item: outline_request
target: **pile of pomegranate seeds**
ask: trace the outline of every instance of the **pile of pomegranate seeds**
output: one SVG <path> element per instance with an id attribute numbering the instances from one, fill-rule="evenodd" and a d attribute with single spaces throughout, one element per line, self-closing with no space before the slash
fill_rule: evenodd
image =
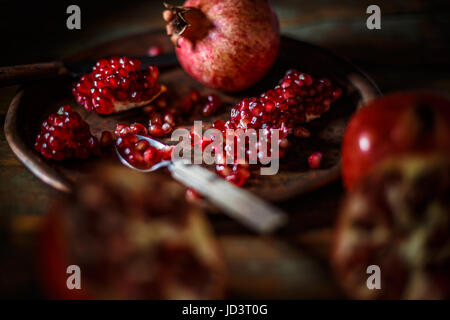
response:
<path id="1" fill-rule="evenodd" d="M 244 98 L 232 108 L 230 118 L 226 123 L 220 120 L 214 122 L 213 127 L 219 129 L 225 135 L 226 129 L 265 129 L 267 139 L 270 146 L 271 133 L 270 129 L 280 129 L 278 143 L 280 147 L 279 155 L 280 159 L 289 145 L 287 137 L 292 134 L 296 137 L 303 138 L 310 138 L 310 132 L 301 125 L 321 116 L 325 112 L 329 110 L 331 103 L 338 99 L 342 94 L 342 89 L 333 86 L 329 79 L 313 79 L 310 75 L 293 70 L 289 70 L 284 77 L 276 87 L 260 95 L 260 97 Z M 250 175 L 248 165 L 236 164 L 232 165 L 216 165 L 216 171 L 229 181 L 239 186 L 243 185 Z M 315 152 L 307 159 L 311 169 L 316 169 L 320 167 L 322 156 L 321 152 Z M 249 149 L 247 145 L 247 156 L 249 156 Z M 236 157 L 236 150 L 233 156 Z"/>
<path id="2" fill-rule="evenodd" d="M 143 108 L 143 111 L 147 114 L 149 119 L 148 126 L 148 134 L 153 137 L 160 137 L 168 134 L 174 130 L 177 116 L 183 115 L 185 116 L 193 114 L 201 113 L 205 116 L 210 116 L 217 112 L 218 109 L 222 106 L 222 102 L 218 96 L 213 94 L 204 97 L 196 90 L 192 90 L 189 95 L 181 99 L 179 106 L 179 108 L 167 108 L 166 94 L 160 97 L 153 103 Z"/>
<path id="3" fill-rule="evenodd" d="M 150 115 L 149 120 L 148 134 L 155 137 L 160 137 L 164 135 L 169 134 L 173 129 L 175 125 L 175 110 L 171 109 L 163 113 L 158 112 L 154 112 Z"/>
<path id="4" fill-rule="evenodd" d="M 171 160 L 172 147 L 167 147 L 163 149 L 158 149 L 150 145 L 148 141 L 139 139 L 136 135 L 147 135 L 147 129 L 141 124 L 135 123 L 129 126 L 122 124 L 118 124 L 115 130 L 115 134 L 117 137 L 116 145 L 118 150 L 124 159 L 125 159 L 132 165 L 143 170 L 149 168 L 163 160 Z"/>
<path id="5" fill-rule="evenodd" d="M 139 69 L 141 65 L 140 60 L 126 57 L 114 57 L 108 60 L 106 59 L 100 59 L 94 67 L 92 72 L 81 77 L 78 83 L 73 87 L 72 91 L 78 103 L 79 103 L 88 110 L 101 114 L 109 114 L 119 112 L 140 106 L 146 105 L 159 95 L 163 88 L 157 81 L 159 74 L 157 67 L 151 66 L 141 71 Z"/>
<path id="6" fill-rule="evenodd" d="M 89 126 L 70 106 L 66 105 L 60 108 L 56 114 L 52 114 L 41 124 L 41 132 L 37 135 L 34 147 L 36 151 L 40 152 L 45 158 L 56 160 L 63 160 L 71 158 L 77 158 L 84 159 L 93 154 L 98 154 L 99 150 L 99 144 L 97 138 L 90 134 Z"/>
<path id="7" fill-rule="evenodd" d="M 111 132 L 109 131 L 103 131 L 101 135 L 100 141 L 100 145 L 102 148 L 106 148 L 110 147 L 114 145 L 114 138 Z"/>

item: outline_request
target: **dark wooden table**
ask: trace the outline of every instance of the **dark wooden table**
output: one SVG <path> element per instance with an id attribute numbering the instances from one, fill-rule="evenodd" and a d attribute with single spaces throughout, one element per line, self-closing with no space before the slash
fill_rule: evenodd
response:
<path id="1" fill-rule="evenodd" d="M 379 86 L 383 93 L 407 89 L 432 89 L 448 94 L 450 87 L 450 5 L 449 1 L 401 0 L 380 0 L 375 3 L 381 7 L 381 30 L 367 30 L 366 25 L 366 9 L 373 1 L 284 0 L 271 1 L 280 19 L 282 33 L 325 47 L 349 59 L 368 73 Z M 128 34 L 164 27 L 160 14 L 162 6 L 158 1 L 144 1 L 130 0 L 125 3 L 112 0 L 110 8 L 104 9 L 101 5 L 81 1 L 82 15 L 82 31 L 68 31 L 65 27 L 65 2 L 56 6 L 30 4 L 29 10 L 21 10 L 20 6 L 12 4 L 10 10 L 0 10 L 0 29 L 3 36 L 1 65 L 28 63 L 70 55 L 87 46 Z M 293 221 L 298 227 L 298 234 L 289 234 L 289 241 L 294 241 L 301 250 L 294 250 L 283 242 L 276 242 L 277 250 L 254 237 L 242 235 L 238 240 L 234 235 L 227 235 L 226 225 L 221 240 L 236 251 L 226 253 L 233 256 L 250 252 L 267 252 L 273 250 L 273 262 L 267 261 L 269 279 L 260 286 L 270 285 L 270 276 L 280 279 L 280 274 L 292 275 L 291 268 L 299 270 L 297 277 L 287 277 L 280 287 L 282 297 L 335 297 L 336 292 L 328 277 L 313 281 L 307 277 L 308 270 L 316 268 L 307 255 L 311 248 L 326 262 L 327 242 L 334 217 L 343 194 L 342 184 L 338 181 L 328 186 L 296 199 Z M 40 216 L 45 212 L 49 202 L 57 193 L 33 176 L 13 155 L 7 144 L 2 130 L 0 137 L 0 217 L 11 216 Z M 233 280 L 232 287 L 243 296 L 265 297 L 259 286 L 246 286 L 254 272 L 249 265 L 247 270 L 242 270 L 242 277 Z M 0 88 L 0 114 L 2 126 L 10 101 L 19 87 Z M 244 252 L 239 252 L 238 246 L 232 246 L 235 241 L 245 241 L 248 249 Z M 298 291 L 299 286 L 307 289 Z M 231 269 L 238 266 L 231 264 Z"/>

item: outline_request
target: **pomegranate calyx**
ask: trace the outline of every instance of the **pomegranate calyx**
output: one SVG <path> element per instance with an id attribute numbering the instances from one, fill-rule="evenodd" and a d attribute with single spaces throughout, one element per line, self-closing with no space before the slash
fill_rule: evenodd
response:
<path id="1" fill-rule="evenodd" d="M 172 43 L 177 47 L 179 47 L 178 42 L 179 38 L 182 36 L 195 40 L 195 38 L 201 38 L 208 29 L 211 24 L 210 23 L 202 12 L 196 8 L 192 7 L 176 6 L 164 3 L 166 10 L 163 11 L 163 19 L 169 23 L 166 27 L 166 32 L 171 38 Z"/>

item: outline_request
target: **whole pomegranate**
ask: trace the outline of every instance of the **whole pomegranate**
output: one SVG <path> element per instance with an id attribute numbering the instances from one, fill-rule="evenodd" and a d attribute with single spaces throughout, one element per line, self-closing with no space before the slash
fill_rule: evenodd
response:
<path id="1" fill-rule="evenodd" d="M 176 52 L 179 62 L 188 74 L 201 83 L 208 86 L 226 91 L 239 91 L 247 88 L 262 78 L 273 64 L 277 56 L 280 40 L 278 19 L 272 8 L 266 0 L 187 0 L 181 8 L 165 4 L 167 9 L 163 13 L 163 17 L 168 23 L 166 30 L 176 46 Z"/>
<path id="2" fill-rule="evenodd" d="M 399 92 L 379 98 L 370 103 L 355 114 L 349 123 L 344 134 L 342 149 L 342 176 L 345 187 L 350 189 L 379 162 L 384 158 L 407 153 L 427 153 L 437 151 L 445 153 L 450 151 L 450 100 L 430 93 L 420 92 Z"/>

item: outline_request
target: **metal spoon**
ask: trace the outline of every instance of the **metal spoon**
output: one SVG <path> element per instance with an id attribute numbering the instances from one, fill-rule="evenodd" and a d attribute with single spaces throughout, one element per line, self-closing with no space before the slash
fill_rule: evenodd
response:
<path id="1" fill-rule="evenodd" d="M 135 167 L 122 157 L 116 146 L 116 152 L 121 162 L 130 168 L 142 172 L 151 172 L 166 167 L 171 173 L 174 178 L 185 185 L 193 188 L 211 202 L 221 208 L 231 217 L 239 221 L 248 227 L 260 233 L 269 233 L 273 231 L 286 223 L 287 219 L 286 215 L 282 211 L 257 197 L 244 189 L 236 187 L 205 168 L 184 162 L 180 160 L 174 161 L 163 161 L 156 164 L 148 169 L 140 169 Z M 140 140 L 144 139 L 148 141 L 150 145 L 158 149 L 165 148 L 167 145 L 145 136 L 137 135 Z"/>

